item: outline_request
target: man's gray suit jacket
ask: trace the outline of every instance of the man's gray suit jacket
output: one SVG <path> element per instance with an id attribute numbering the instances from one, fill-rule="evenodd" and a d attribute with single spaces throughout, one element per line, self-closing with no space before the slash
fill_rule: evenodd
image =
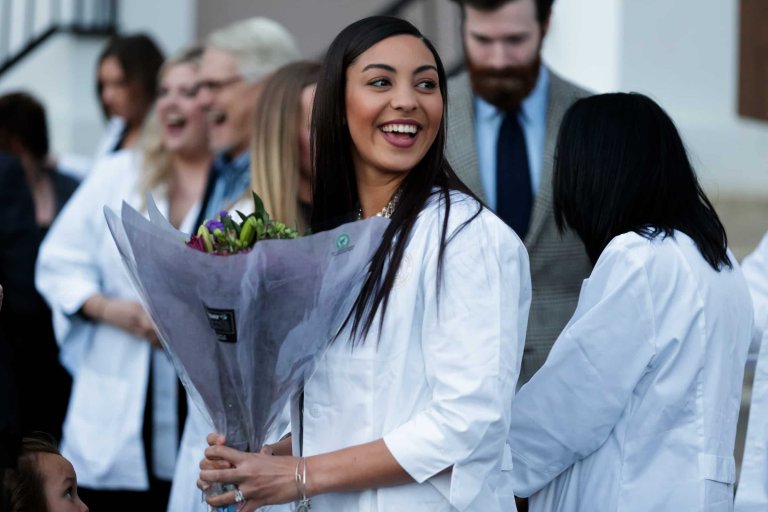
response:
<path id="1" fill-rule="evenodd" d="M 533 293 L 519 384 L 525 383 L 541 367 L 557 337 L 575 311 L 582 282 L 590 274 L 592 266 L 582 243 L 576 234 L 570 231 L 561 236 L 556 227 L 553 212 L 552 175 L 556 142 L 559 127 L 566 110 L 577 99 L 591 94 L 550 71 L 545 145 L 538 193 L 534 200 L 529 230 L 523 241 L 529 254 Z M 447 141 L 446 152 L 449 162 L 465 184 L 480 197 L 485 198 L 479 172 L 474 127 L 474 101 L 468 74 L 463 72 L 448 81 Z"/>

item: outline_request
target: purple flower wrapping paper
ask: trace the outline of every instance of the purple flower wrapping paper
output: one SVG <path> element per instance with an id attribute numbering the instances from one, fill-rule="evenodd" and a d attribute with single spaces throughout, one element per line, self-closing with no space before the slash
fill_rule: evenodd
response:
<path id="1" fill-rule="evenodd" d="M 148 198 L 149 220 L 124 203 L 120 217 L 105 207 L 108 224 L 128 270 L 182 381 L 196 405 L 209 414 L 217 431 L 226 434 L 228 445 L 247 451 L 259 451 L 265 434 L 292 396 L 298 392 L 351 309 L 367 271 L 369 262 L 389 221 L 379 217 L 343 225 L 336 229 L 293 240 L 260 240 L 250 252 L 225 256 L 206 254 L 185 246 L 188 236 L 172 227 Z"/>

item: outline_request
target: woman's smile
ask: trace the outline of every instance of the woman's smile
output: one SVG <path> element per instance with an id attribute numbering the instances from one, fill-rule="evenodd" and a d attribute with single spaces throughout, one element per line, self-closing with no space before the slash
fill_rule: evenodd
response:
<path id="1" fill-rule="evenodd" d="M 402 120 L 398 119 L 383 124 L 380 129 L 385 140 L 396 147 L 405 148 L 410 148 L 416 143 L 416 139 L 421 129 L 419 124 L 410 120 Z"/>

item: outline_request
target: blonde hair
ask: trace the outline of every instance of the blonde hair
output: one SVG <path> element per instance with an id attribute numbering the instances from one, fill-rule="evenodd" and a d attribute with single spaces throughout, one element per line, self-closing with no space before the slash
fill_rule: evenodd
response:
<path id="1" fill-rule="evenodd" d="M 158 117 L 154 104 L 145 121 L 141 134 L 139 145 L 141 164 L 141 176 L 138 189 L 141 199 L 141 210 L 146 208 L 146 192 L 158 190 L 167 195 L 173 171 L 171 156 L 165 146 Z M 183 64 L 189 64 L 197 68 L 200 62 L 203 51 L 201 47 L 192 47 L 182 51 L 165 61 L 158 72 L 158 84 L 165 72 L 172 67 Z"/>
<path id="2" fill-rule="evenodd" d="M 263 201 L 266 209 L 271 217 L 291 226 L 295 224 L 302 232 L 307 226 L 309 219 L 303 218 L 298 197 L 301 161 L 299 135 L 301 119 L 301 96 L 304 88 L 317 82 L 320 70 L 319 62 L 301 61 L 286 66 L 275 72 L 265 83 L 255 114 L 253 134 L 251 144 L 251 186 Z"/>
<path id="3" fill-rule="evenodd" d="M 233 56 L 237 62 L 240 73 L 247 82 L 256 83 L 276 69 L 300 58 L 300 53 L 292 35 L 278 22 L 264 17 L 254 17 L 245 20 L 239 21 L 211 33 L 207 38 L 206 46 L 223 51 Z"/>

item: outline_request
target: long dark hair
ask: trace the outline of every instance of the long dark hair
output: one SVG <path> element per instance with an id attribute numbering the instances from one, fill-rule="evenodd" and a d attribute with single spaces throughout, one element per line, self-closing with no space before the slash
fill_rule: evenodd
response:
<path id="1" fill-rule="evenodd" d="M 634 232 L 649 239 L 658 235 L 673 236 L 675 229 L 683 232 L 693 240 L 704 258 L 715 270 L 732 266 L 727 254 L 727 240 L 725 230 L 712 205 L 701 188 L 687 155 L 683 142 L 670 117 L 651 98 L 635 93 L 613 93 L 584 98 L 574 103 L 564 116 L 559 133 L 553 179 L 555 219 L 561 232 L 568 225 L 581 237 L 594 264 L 611 239 L 623 233 Z"/>
<path id="2" fill-rule="evenodd" d="M 49 152 L 49 143 L 46 113 L 42 104 L 33 96 L 25 92 L 18 91 L 0 96 L 0 150 L 11 152 L 13 145 L 14 139 L 22 145 L 38 162 L 44 161 Z"/>
<path id="3" fill-rule="evenodd" d="M 145 114 L 149 109 L 156 95 L 158 87 L 159 71 L 164 61 L 163 53 L 151 37 L 142 33 L 127 35 L 116 35 L 109 40 L 99 56 L 97 63 L 97 70 L 108 56 L 116 58 L 123 72 L 126 82 L 137 85 L 141 98 L 135 98 L 135 101 L 140 102 Z M 102 83 L 97 80 L 96 88 L 100 104 L 105 117 L 108 117 L 107 108 L 101 103 Z"/>
<path id="4" fill-rule="evenodd" d="M 349 66 L 365 51 L 382 40 L 398 35 L 411 35 L 420 39 L 433 55 L 438 71 L 439 86 L 443 102 L 443 117 L 434 142 L 420 162 L 408 174 L 401 184 L 399 204 L 392 215 L 380 245 L 372 258 L 368 274 L 348 320 L 352 320 L 352 344 L 367 334 L 380 306 L 381 310 L 380 325 L 383 320 L 391 290 L 411 232 L 421 211 L 436 187 L 444 208 L 438 258 L 437 279 L 438 287 L 441 279 L 444 250 L 448 242 L 447 231 L 450 208 L 450 191 L 454 189 L 475 197 L 458 178 L 444 157 L 446 105 L 446 74 L 442 63 L 433 45 L 409 22 L 397 18 L 376 16 L 363 19 L 348 26 L 334 39 L 325 57 L 313 104 L 311 150 L 315 171 L 313 194 L 312 230 L 316 232 L 334 228 L 355 218 L 359 202 L 356 178 L 352 157 L 352 141 L 346 122 L 346 73 Z"/>

